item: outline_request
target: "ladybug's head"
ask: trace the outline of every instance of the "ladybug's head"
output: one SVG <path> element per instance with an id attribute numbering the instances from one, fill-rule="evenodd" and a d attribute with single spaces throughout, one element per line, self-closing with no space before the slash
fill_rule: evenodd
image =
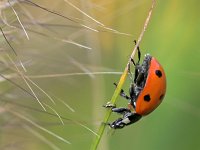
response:
<path id="1" fill-rule="evenodd" d="M 143 68 L 144 67 L 148 70 L 149 65 L 151 61 L 152 57 L 151 55 L 147 53 L 147 55 L 146 53 L 142 64 Z"/>
<path id="2" fill-rule="evenodd" d="M 146 61 L 150 61 L 152 57 L 148 52 L 147 54 L 145 54 L 144 62 L 146 59 Z"/>

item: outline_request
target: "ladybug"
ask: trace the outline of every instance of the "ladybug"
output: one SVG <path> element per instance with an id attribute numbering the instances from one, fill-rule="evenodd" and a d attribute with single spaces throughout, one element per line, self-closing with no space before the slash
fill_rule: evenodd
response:
<path id="1" fill-rule="evenodd" d="M 129 92 L 129 96 L 125 94 L 124 90 L 122 88 L 120 94 L 121 96 L 129 101 L 127 109 L 122 107 L 118 108 L 114 105 L 108 102 L 104 107 L 113 109 L 112 110 L 112 112 L 115 112 L 123 115 L 123 117 L 119 118 L 113 122 L 111 123 L 107 123 L 111 128 L 115 129 L 119 129 L 136 122 L 142 118 L 144 116 L 148 115 L 158 107 L 162 101 L 165 95 L 166 91 L 166 78 L 164 70 L 160 63 L 157 60 L 157 59 L 149 54 L 146 54 L 142 63 L 142 64 L 138 63 L 140 62 L 140 55 L 141 55 L 139 47 L 137 48 L 138 52 L 138 61 L 136 64 L 132 58 L 131 61 L 135 67 L 135 72 L 134 76 L 131 74 L 130 69 L 130 64 L 129 67 L 129 73 L 131 76 L 131 82 Z M 117 86 L 116 82 L 115 84 L 114 82 L 115 86 Z"/>

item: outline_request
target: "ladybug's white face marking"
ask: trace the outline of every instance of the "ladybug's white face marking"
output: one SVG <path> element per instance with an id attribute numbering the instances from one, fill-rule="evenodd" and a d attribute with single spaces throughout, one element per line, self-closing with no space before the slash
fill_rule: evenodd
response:
<path id="1" fill-rule="evenodd" d="M 136 102 L 134 100 L 134 103 L 133 103 L 136 108 Z"/>

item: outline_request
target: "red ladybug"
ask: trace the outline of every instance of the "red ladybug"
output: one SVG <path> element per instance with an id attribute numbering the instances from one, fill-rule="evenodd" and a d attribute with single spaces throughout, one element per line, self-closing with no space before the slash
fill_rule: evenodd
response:
<path id="1" fill-rule="evenodd" d="M 160 104 L 165 95 L 166 89 L 166 78 L 165 73 L 163 68 L 160 64 L 155 58 L 148 54 L 145 55 L 144 59 L 142 64 L 139 64 L 140 58 L 140 51 L 138 47 L 138 61 L 137 65 L 132 59 L 132 61 L 135 66 L 135 71 L 134 78 L 131 83 L 130 86 L 130 92 L 129 90 L 130 97 L 125 94 L 123 89 L 121 90 L 120 95 L 128 100 L 129 100 L 128 108 L 117 108 L 113 105 L 109 103 L 106 104 L 105 107 L 111 107 L 113 112 L 115 112 L 123 115 L 123 117 L 119 118 L 113 122 L 108 124 L 111 128 L 118 129 L 136 122 L 142 118 L 142 116 L 148 115 L 150 113 L 156 109 Z"/>

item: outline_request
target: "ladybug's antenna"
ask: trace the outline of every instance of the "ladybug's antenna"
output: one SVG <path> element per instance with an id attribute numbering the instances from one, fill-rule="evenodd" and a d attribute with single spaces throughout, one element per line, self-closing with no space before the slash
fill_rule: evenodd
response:
<path id="1" fill-rule="evenodd" d="M 135 67 L 136 65 L 134 61 L 133 58 L 131 58 L 131 62 L 132 62 Z"/>
<path id="2" fill-rule="evenodd" d="M 139 46 L 137 47 L 138 53 L 138 64 L 140 62 L 141 54 Z M 134 40 L 135 46 L 136 44 L 136 40 Z"/>

